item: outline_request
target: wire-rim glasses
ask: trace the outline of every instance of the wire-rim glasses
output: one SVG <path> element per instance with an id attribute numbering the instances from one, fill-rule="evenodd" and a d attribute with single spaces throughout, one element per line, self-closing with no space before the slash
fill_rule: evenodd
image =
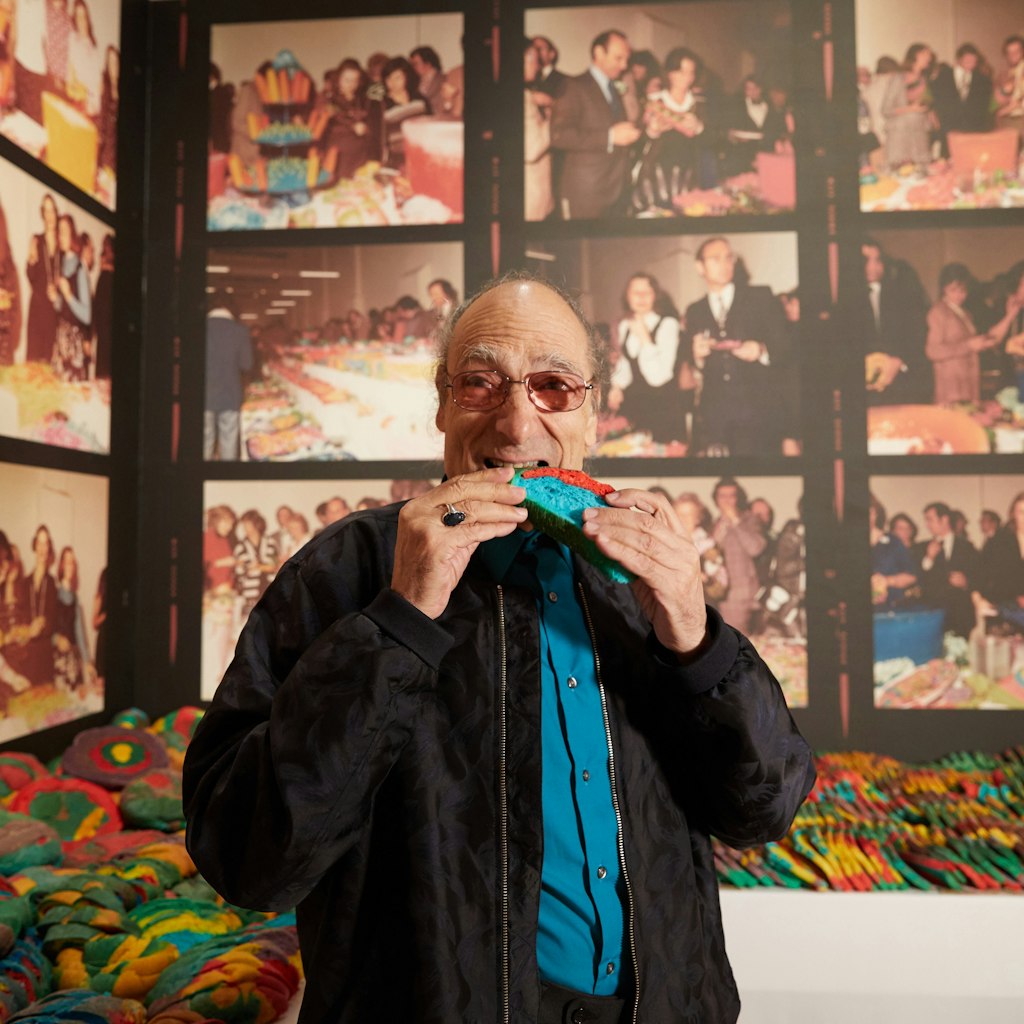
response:
<path id="1" fill-rule="evenodd" d="M 453 400 L 458 407 L 468 411 L 490 411 L 502 405 L 506 400 L 513 384 L 523 384 L 531 402 L 544 412 L 563 412 L 574 411 L 582 406 L 588 391 L 593 390 L 595 384 L 574 373 L 558 370 L 545 370 L 527 374 L 520 380 L 515 380 L 496 370 L 471 370 L 454 374 L 445 386 L 451 389 Z"/>

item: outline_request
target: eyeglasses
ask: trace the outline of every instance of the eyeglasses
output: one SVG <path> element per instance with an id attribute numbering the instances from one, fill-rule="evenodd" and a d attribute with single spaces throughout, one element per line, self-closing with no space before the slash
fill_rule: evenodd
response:
<path id="1" fill-rule="evenodd" d="M 468 411 L 489 411 L 499 407 L 506 401 L 512 384 L 524 384 L 530 401 L 544 412 L 564 412 L 576 410 L 582 405 L 588 392 L 594 388 L 594 384 L 573 373 L 551 370 L 540 371 L 525 375 L 522 380 L 515 380 L 495 370 L 472 370 L 455 374 L 445 386 L 451 389 L 453 400 L 457 406 Z"/>

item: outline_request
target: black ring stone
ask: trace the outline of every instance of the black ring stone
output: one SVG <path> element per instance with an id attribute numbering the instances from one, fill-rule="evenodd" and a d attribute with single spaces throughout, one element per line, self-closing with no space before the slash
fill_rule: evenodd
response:
<path id="1" fill-rule="evenodd" d="M 467 514 L 454 508 L 442 515 L 442 521 L 445 526 L 452 527 L 459 525 L 465 520 Z"/>

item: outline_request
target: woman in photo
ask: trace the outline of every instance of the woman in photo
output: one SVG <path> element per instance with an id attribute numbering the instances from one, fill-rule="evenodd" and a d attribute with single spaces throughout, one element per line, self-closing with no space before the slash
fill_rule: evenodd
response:
<path id="1" fill-rule="evenodd" d="M 97 679 L 97 685 L 102 689 L 106 674 L 107 622 L 107 569 L 105 566 L 100 573 L 93 602 L 92 625 L 95 632 L 96 641 L 94 665 Z"/>
<path id="2" fill-rule="evenodd" d="M 234 538 L 237 519 L 233 510 L 227 505 L 219 505 L 207 510 L 207 527 L 203 536 L 203 558 L 204 586 L 202 615 L 204 628 L 208 633 L 213 665 L 218 677 L 223 674 L 229 662 L 236 635 L 235 608 L 236 604 Z"/>
<path id="3" fill-rule="evenodd" d="M 649 433 L 655 442 L 667 442 L 685 437 L 685 415 L 676 381 L 676 364 L 680 332 L 679 315 L 671 299 L 661 288 L 654 275 L 638 271 L 629 277 L 623 297 L 624 316 L 618 324 L 619 357 L 612 372 L 607 404 L 610 411 L 626 417 L 633 429 Z"/>
<path id="4" fill-rule="evenodd" d="M 66 545 L 60 552 L 57 566 L 56 609 L 53 634 L 54 657 L 54 678 L 58 687 L 70 691 L 78 690 L 86 680 L 90 659 L 85 630 L 84 613 L 78 598 L 79 574 L 77 559 L 71 547 Z"/>
<path id="5" fill-rule="evenodd" d="M 28 583 L 25 578 L 21 559 L 16 547 L 10 543 L 5 533 L 0 530 L 0 653 L 15 670 L 23 672 L 26 661 L 26 644 L 29 638 L 29 606 Z"/>
<path id="6" fill-rule="evenodd" d="M 51 362 L 54 356 L 57 328 L 57 301 L 59 297 L 57 285 L 61 272 L 61 254 L 58 241 L 58 213 L 55 198 L 47 192 L 40 203 L 44 230 L 30 239 L 26 273 L 30 288 L 27 328 L 26 362 Z"/>
<path id="7" fill-rule="evenodd" d="M 411 65 L 404 57 L 398 56 L 389 60 L 382 68 L 382 79 L 385 90 L 383 102 L 383 115 L 386 161 L 388 166 L 398 170 L 404 169 L 405 156 L 404 143 L 401 127 L 404 121 L 413 117 L 431 114 L 428 102 L 420 93 L 418 87 L 419 79 Z"/>
<path id="8" fill-rule="evenodd" d="M 257 510 L 251 509 L 242 514 L 239 521 L 242 531 L 241 540 L 236 544 L 233 552 L 235 560 L 234 570 L 236 591 L 242 599 L 240 614 L 243 619 L 247 617 L 274 576 L 277 566 L 277 549 L 273 537 L 267 533 L 266 522 Z"/>
<path id="9" fill-rule="evenodd" d="M 89 116 L 94 118 L 99 114 L 103 71 L 102 56 L 96 43 L 89 9 L 85 0 L 75 0 L 72 12 L 72 29 L 68 40 L 67 87 L 69 98 L 80 105 Z"/>
<path id="10" fill-rule="evenodd" d="M 870 501 L 870 527 L 872 603 L 879 610 L 890 610 L 897 607 L 905 607 L 911 599 L 920 597 L 920 588 L 916 570 L 909 548 L 892 532 L 886 532 L 886 510 L 872 494 Z"/>
<path id="11" fill-rule="evenodd" d="M 34 565 L 28 580 L 27 594 L 28 602 L 28 639 L 25 645 L 25 658 L 23 672 L 34 684 L 50 683 L 54 676 L 54 650 L 52 641 L 57 615 L 57 592 L 56 583 L 50 571 L 55 559 L 52 538 L 46 525 L 40 525 L 35 532 L 32 542 Z"/>
<path id="12" fill-rule="evenodd" d="M 63 95 L 67 84 L 69 43 L 72 30 L 71 16 L 68 10 L 67 0 L 47 0 L 45 22 L 44 48 L 50 91 Z"/>
<path id="13" fill-rule="evenodd" d="M 99 138 L 98 167 L 116 173 L 117 155 L 117 128 L 119 105 L 119 89 L 120 59 L 119 50 L 113 46 L 108 46 L 104 56 L 99 109 L 97 123 Z"/>
<path id="14" fill-rule="evenodd" d="M 922 173 L 930 162 L 930 136 L 931 114 L 928 81 L 929 71 L 934 61 L 934 53 L 927 45 L 918 43 L 910 46 L 906 53 L 901 69 L 888 75 L 881 97 L 880 111 L 885 123 L 885 144 L 886 160 L 890 171 L 895 172 L 903 165 L 909 164 Z"/>
<path id="15" fill-rule="evenodd" d="M 354 58 L 346 58 L 339 65 L 336 76 L 336 88 L 331 103 L 332 114 L 328 125 L 325 142 L 326 148 L 338 147 L 338 172 L 341 178 L 351 178 L 356 170 L 368 162 L 381 159 L 379 124 L 372 116 L 370 102 L 367 96 L 369 78 Z"/>
<path id="16" fill-rule="evenodd" d="M 930 309 L 927 318 L 928 330 L 925 353 L 932 362 L 934 375 L 934 402 L 938 405 L 959 402 L 980 403 L 980 352 L 995 347 L 1012 318 L 1012 314 L 1008 314 L 988 332 L 978 332 L 969 312 L 963 307 L 975 283 L 969 269 L 963 263 L 951 263 L 942 268 L 938 282 L 940 297 Z"/>
<path id="17" fill-rule="evenodd" d="M 684 492 L 675 499 L 673 505 L 682 523 L 690 535 L 700 557 L 701 580 L 706 599 L 714 605 L 725 598 L 728 592 L 729 579 L 722 553 L 711 535 L 712 519 L 710 511 L 694 492 Z"/>
<path id="18" fill-rule="evenodd" d="M 0 365 L 11 365 L 14 361 L 15 352 L 19 344 L 22 316 L 20 283 L 11 248 L 7 223 L 2 204 L 0 207 Z"/>
<path id="19" fill-rule="evenodd" d="M 115 252 L 113 235 L 106 232 L 101 244 L 99 270 L 93 297 L 92 322 L 94 345 L 94 374 L 96 379 L 109 380 L 111 376 L 111 368 L 113 337 L 113 289 Z"/>
<path id="20" fill-rule="evenodd" d="M 56 304 L 57 316 L 57 332 L 53 366 L 58 378 L 67 381 L 86 380 L 86 343 L 91 334 L 92 314 L 92 300 L 87 269 L 78 256 L 79 238 L 73 218 L 65 213 L 58 220 L 58 239 L 61 255 L 61 273 L 57 281 L 58 299 Z"/>
<path id="21" fill-rule="evenodd" d="M 525 216 L 528 221 L 544 220 L 554 208 L 550 144 L 550 111 L 553 101 L 551 95 L 533 87 L 539 71 L 539 59 L 537 50 L 531 39 L 524 39 L 524 184 Z"/>

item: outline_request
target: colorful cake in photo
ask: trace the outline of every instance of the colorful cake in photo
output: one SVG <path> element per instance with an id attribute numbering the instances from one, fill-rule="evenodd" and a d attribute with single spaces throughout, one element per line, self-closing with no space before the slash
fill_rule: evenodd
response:
<path id="1" fill-rule="evenodd" d="M 530 512 L 529 518 L 534 527 L 573 550 L 614 582 L 626 583 L 636 578 L 616 561 L 603 554 L 594 542 L 582 534 L 584 508 L 607 506 L 604 496 L 616 489 L 612 485 L 598 482 L 582 471 L 548 467 L 538 467 L 517 471 L 511 482 L 526 489 L 527 495 L 523 504 Z"/>

